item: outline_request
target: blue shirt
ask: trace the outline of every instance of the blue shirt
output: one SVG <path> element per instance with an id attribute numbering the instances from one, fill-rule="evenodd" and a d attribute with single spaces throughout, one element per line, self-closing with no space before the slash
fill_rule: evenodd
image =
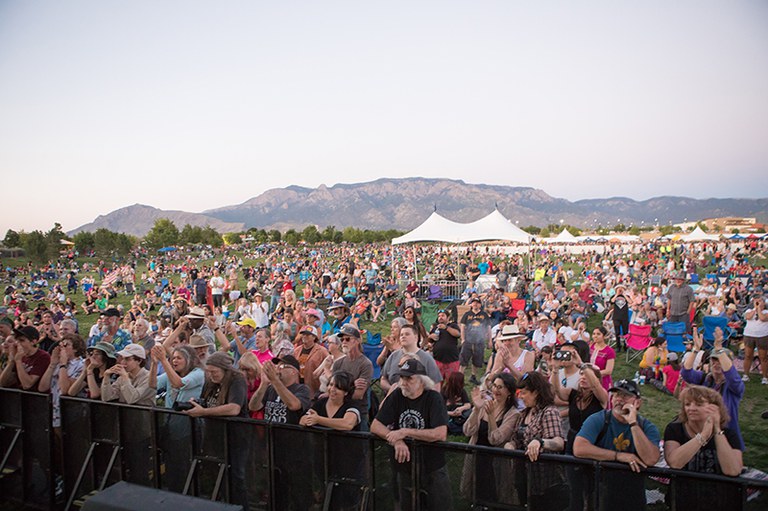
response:
<path id="1" fill-rule="evenodd" d="M 132 338 L 130 333 L 122 329 L 118 329 L 111 342 L 117 352 L 122 351 L 127 345 L 132 343 Z M 106 333 L 104 330 L 92 337 L 88 347 L 93 347 L 96 343 L 101 342 Z"/>
<path id="2" fill-rule="evenodd" d="M 165 407 L 169 409 L 172 408 L 175 402 L 186 403 L 193 398 L 199 400 L 204 382 L 204 373 L 202 369 L 196 367 L 192 371 L 182 378 L 182 387 L 178 389 L 173 388 L 168 382 L 168 377 L 165 373 L 157 377 L 157 390 L 159 394 L 162 391 L 166 391 L 165 403 Z"/>
<path id="3" fill-rule="evenodd" d="M 577 436 L 584 438 L 597 447 L 619 452 L 623 452 L 636 453 L 636 451 L 630 425 L 621 423 L 615 418 L 610 410 L 599 412 L 593 414 L 587 418 Z M 650 421 L 642 417 L 638 416 L 638 424 L 642 429 L 647 438 L 658 447 L 660 440 L 660 434 L 658 428 Z M 605 422 L 605 412 L 611 415 L 607 431 L 601 440 L 599 444 L 596 444 L 597 438 L 602 430 Z"/>
<path id="4" fill-rule="evenodd" d="M 234 367 L 237 368 L 241 357 L 242 356 L 237 348 L 237 344 L 235 340 L 230 342 L 229 348 L 233 353 L 234 363 Z M 242 338 L 241 340 L 247 351 L 252 351 L 257 350 L 255 335 L 255 332 L 250 338 L 243 340 Z"/>

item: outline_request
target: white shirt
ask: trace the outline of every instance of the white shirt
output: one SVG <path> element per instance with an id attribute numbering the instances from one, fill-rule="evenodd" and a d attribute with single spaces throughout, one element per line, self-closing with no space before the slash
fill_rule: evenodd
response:
<path id="1" fill-rule="evenodd" d="M 556 342 L 556 336 L 555 332 L 552 328 L 548 328 L 546 334 L 542 333 L 541 329 L 539 328 L 534 331 L 533 338 L 533 344 L 536 346 L 537 350 L 541 350 L 545 346 L 553 346 Z"/>

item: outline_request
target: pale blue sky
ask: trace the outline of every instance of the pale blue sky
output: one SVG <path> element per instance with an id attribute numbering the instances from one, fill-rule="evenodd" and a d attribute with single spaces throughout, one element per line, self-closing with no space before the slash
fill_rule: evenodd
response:
<path id="1" fill-rule="evenodd" d="M 72 1 L 0 0 L 0 171 L 7 186 L 0 207 L 0 237 L 7 228 L 46 229 L 59 220 L 67 231 L 120 207 L 139 202 L 161 208 L 197 211 L 242 202 L 271 188 L 294 184 L 311 187 L 394 177 L 423 176 L 457 178 L 469 182 L 534 187 L 571 200 L 619 195 L 642 199 L 663 194 L 701 197 L 765 197 L 768 189 L 768 2 L 748 1 L 390 1 Z"/>

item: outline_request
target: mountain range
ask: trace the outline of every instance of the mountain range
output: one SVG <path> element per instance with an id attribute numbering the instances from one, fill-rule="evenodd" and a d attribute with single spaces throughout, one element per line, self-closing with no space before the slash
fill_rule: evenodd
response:
<path id="1" fill-rule="evenodd" d="M 564 223 L 584 228 L 597 226 L 666 224 L 724 216 L 755 217 L 760 222 L 768 222 L 768 198 L 754 199 L 722 198 L 696 199 L 684 197 L 664 196 L 638 201 L 624 197 L 571 201 L 553 197 L 540 189 L 467 183 L 460 180 L 432 178 L 383 178 L 372 182 L 307 188 L 294 186 L 269 190 L 240 204 L 221 207 L 197 213 L 163 210 L 139 204 L 118 209 L 70 232 L 91 231 L 104 227 L 113 231 L 142 236 L 146 234 L 158 218 L 169 218 L 180 228 L 187 224 L 212 227 L 221 232 L 238 232 L 251 227 L 284 230 L 291 228 L 301 229 L 311 224 L 321 229 L 331 224 L 339 228 L 350 226 L 367 229 L 412 229 L 425 220 L 435 209 L 446 218 L 461 222 L 471 222 L 488 214 L 495 208 L 520 226 Z"/>

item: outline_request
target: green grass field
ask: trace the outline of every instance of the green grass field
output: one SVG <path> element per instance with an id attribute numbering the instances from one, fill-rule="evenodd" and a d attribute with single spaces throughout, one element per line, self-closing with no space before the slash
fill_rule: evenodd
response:
<path id="1" fill-rule="evenodd" d="M 747 449 L 744 455 L 745 465 L 768 471 L 768 437 L 765 433 L 768 426 L 768 422 L 760 417 L 761 413 L 768 409 L 768 386 L 761 385 L 759 379 L 754 377 L 746 385 L 746 391 L 740 407 L 740 422 Z M 679 404 L 673 397 L 663 394 L 650 385 L 642 388 L 644 402 L 641 413 L 657 425 L 662 434 L 665 426 L 679 413 Z M 637 368 L 637 362 L 626 363 L 624 353 L 619 353 L 613 379 L 632 378 Z M 373 333 L 389 334 L 390 313 L 386 320 L 375 323 L 361 321 L 361 327 Z M 87 333 L 98 317 L 94 314 L 87 317 L 80 310 L 77 315 L 81 332 Z M 439 305 L 424 304 L 423 322 L 428 326 L 433 322 Z M 3 266 L 17 266 L 26 265 L 28 261 L 24 259 L 7 259 L 2 261 Z M 129 309 L 131 297 L 121 294 L 110 305 L 121 304 Z M 599 314 L 590 318 L 589 329 L 601 324 L 602 318 Z M 244 265 L 249 266 L 261 262 L 257 260 L 245 260 Z M 83 299 L 83 294 L 74 295 L 78 306 Z M 137 279 L 146 268 L 139 266 L 136 270 Z M 98 263 L 97 259 L 83 259 L 78 262 Z M 241 289 L 245 289 L 245 282 L 241 277 Z M 172 279 L 178 285 L 178 275 Z M 34 308 L 36 304 L 30 304 L 30 308 Z M 460 440 L 458 437 L 451 440 Z"/>

